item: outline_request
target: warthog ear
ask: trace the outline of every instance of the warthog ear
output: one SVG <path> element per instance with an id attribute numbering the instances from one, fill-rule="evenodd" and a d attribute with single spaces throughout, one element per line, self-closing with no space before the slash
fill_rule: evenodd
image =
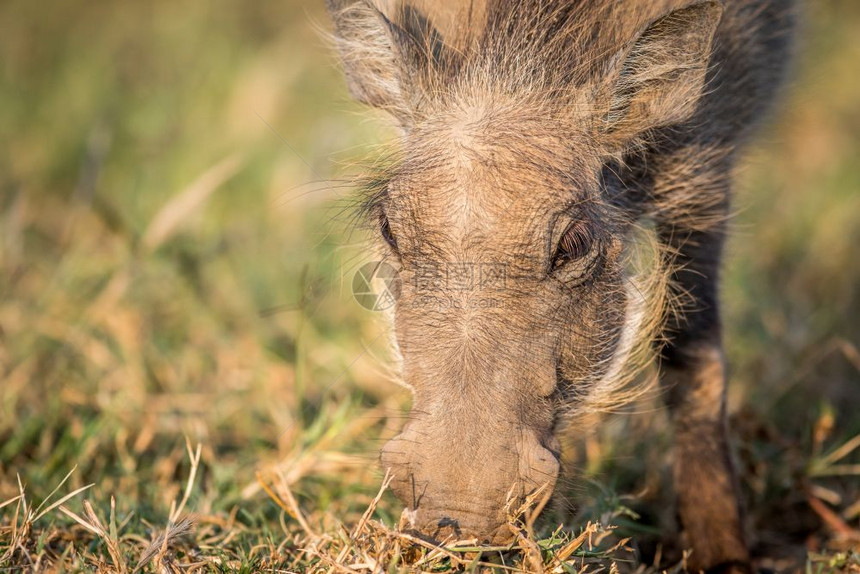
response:
<path id="1" fill-rule="evenodd" d="M 327 7 L 334 23 L 335 39 L 343 64 L 350 91 L 354 98 L 366 104 L 388 111 L 405 127 L 410 123 L 416 106 L 413 100 L 421 93 L 417 84 L 428 79 L 433 68 L 439 66 L 446 55 L 441 37 L 426 18 L 408 4 L 402 4 L 394 15 L 387 15 L 370 0 L 327 0 Z"/>
<path id="2" fill-rule="evenodd" d="M 704 87 L 713 38 L 722 15 L 722 5 L 716 1 L 703 1 L 669 13 L 653 22 L 633 41 L 620 58 L 612 89 L 610 109 L 607 118 L 608 130 L 615 140 L 620 142 L 634 137 L 649 129 L 671 125 L 687 120 L 695 111 Z"/>

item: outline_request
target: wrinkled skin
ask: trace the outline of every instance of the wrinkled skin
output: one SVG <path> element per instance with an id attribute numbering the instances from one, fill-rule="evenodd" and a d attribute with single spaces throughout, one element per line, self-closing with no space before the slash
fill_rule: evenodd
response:
<path id="1" fill-rule="evenodd" d="M 400 434 L 383 448 L 382 464 L 393 476 L 392 489 L 406 505 L 405 524 L 436 540 L 467 537 L 500 544 L 513 539 L 508 517 L 530 493 L 550 494 L 560 472 L 559 436 L 583 415 L 623 403 L 631 394 L 626 386 L 643 362 L 643 349 L 660 352 L 666 393 L 677 432 L 676 481 L 681 519 L 692 540 L 691 568 L 742 572 L 749 563 L 725 434 L 725 386 L 716 285 L 735 153 L 774 96 L 784 65 L 791 25 L 790 3 L 773 0 L 584 2 L 580 0 L 499 0 L 402 4 L 397 0 L 375 5 L 367 0 L 328 0 L 349 86 L 355 98 L 390 113 L 403 132 L 392 164 L 373 176 L 365 211 L 383 239 L 386 260 L 399 267 L 403 288 L 392 314 L 403 382 L 415 392 L 412 411 Z M 632 232 L 644 218 L 652 222 L 658 251 L 648 282 L 629 270 Z"/>

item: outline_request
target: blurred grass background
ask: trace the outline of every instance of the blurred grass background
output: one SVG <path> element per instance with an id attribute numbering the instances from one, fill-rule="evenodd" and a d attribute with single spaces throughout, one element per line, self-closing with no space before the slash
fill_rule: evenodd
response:
<path id="1" fill-rule="evenodd" d="M 168 520 L 171 502 L 181 497 L 191 466 L 184 441 L 202 444 L 202 457 L 187 507 L 202 516 L 195 544 L 232 567 L 258 567 L 262 556 L 288 555 L 300 545 L 295 526 L 265 494 L 254 473 L 279 471 L 318 530 L 356 521 L 380 486 L 375 450 L 396 429 L 409 398 L 387 375 L 383 327 L 348 293 L 352 270 L 369 258 L 343 212 L 351 191 L 338 180 L 391 134 L 349 100 L 333 52 L 317 30 L 328 25 L 321 1 L 119 3 L 73 0 L 46 4 L 11 0 L 0 3 L 0 504 L 25 492 L 37 505 L 76 467 L 61 493 L 95 483 L 65 506 L 79 514 L 85 498 L 106 514 L 114 497 L 123 537 L 142 540 Z M 725 277 L 726 337 L 732 368 L 732 407 L 741 472 L 762 565 L 799 564 L 849 568 L 860 519 L 860 457 L 843 444 L 860 433 L 860 38 L 860 4 L 852 0 L 822 0 L 809 5 L 794 84 L 772 126 L 763 135 L 740 173 L 735 226 Z M 663 415 L 643 406 L 631 417 L 610 421 L 583 449 L 584 486 L 575 490 L 584 517 L 615 515 L 622 527 L 645 538 L 672 526 L 665 479 L 669 440 Z M 77 567 L 107 559 L 109 548 L 86 535 L 67 515 L 50 512 L 21 537 L 20 500 L 0 507 L 0 564 L 62 559 Z M 376 514 L 391 525 L 400 511 L 386 496 Z"/>

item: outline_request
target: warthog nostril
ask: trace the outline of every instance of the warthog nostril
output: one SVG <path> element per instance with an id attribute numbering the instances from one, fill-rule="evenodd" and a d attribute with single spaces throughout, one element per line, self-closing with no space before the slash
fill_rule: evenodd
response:
<path id="1" fill-rule="evenodd" d="M 462 538 L 463 534 L 458 520 L 452 518 L 447 516 L 444 516 L 436 522 L 437 527 L 431 536 L 436 540 L 443 540 L 449 538 Z"/>
<path id="2" fill-rule="evenodd" d="M 438 527 L 442 528 L 450 526 L 455 529 L 459 529 L 459 522 L 456 520 L 449 517 L 443 517 L 437 523 Z"/>

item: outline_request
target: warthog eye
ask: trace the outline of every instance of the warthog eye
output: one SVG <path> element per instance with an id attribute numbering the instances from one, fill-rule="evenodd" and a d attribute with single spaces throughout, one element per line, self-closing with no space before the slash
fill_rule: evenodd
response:
<path id="1" fill-rule="evenodd" d="M 553 259 L 552 266 L 553 270 L 557 269 L 569 262 L 580 260 L 591 253 L 595 239 L 593 233 L 585 223 L 580 221 L 572 223 L 565 231 L 560 240 Z"/>
<path id="2" fill-rule="evenodd" d="M 389 221 L 386 215 L 382 214 L 380 217 L 380 231 L 382 236 L 385 240 L 393 249 L 397 250 L 397 242 L 393 235 L 391 230 Z"/>

